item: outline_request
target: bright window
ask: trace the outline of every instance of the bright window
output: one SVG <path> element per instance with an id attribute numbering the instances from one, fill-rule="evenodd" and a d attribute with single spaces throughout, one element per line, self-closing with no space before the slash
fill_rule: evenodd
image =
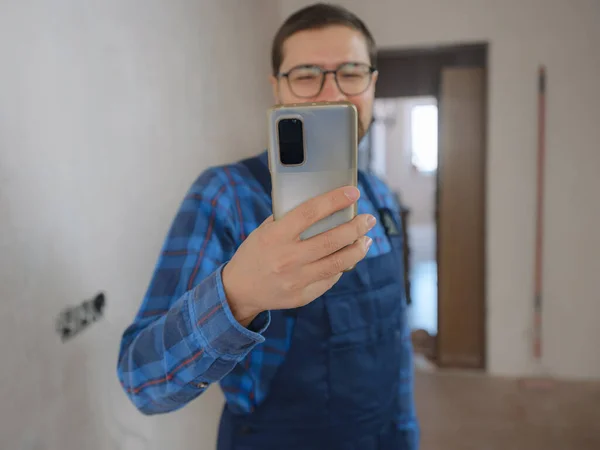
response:
<path id="1" fill-rule="evenodd" d="M 417 105 L 412 107 L 411 112 L 411 161 L 413 165 L 419 172 L 426 173 L 431 173 L 436 171 L 438 166 L 438 110 L 437 105 Z"/>

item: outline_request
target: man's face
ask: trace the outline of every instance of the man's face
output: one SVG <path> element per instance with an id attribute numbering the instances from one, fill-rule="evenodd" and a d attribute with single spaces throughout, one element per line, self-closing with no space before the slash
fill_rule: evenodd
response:
<path id="1" fill-rule="evenodd" d="M 325 28 L 298 32 L 289 37 L 285 42 L 283 48 L 283 59 L 279 72 L 284 73 L 295 67 L 302 65 L 315 65 L 327 70 L 333 70 L 343 63 L 364 63 L 370 65 L 370 59 L 366 40 L 360 32 L 344 26 L 330 26 Z M 372 119 L 375 88 L 377 73 L 375 72 L 368 88 L 363 92 L 357 95 L 345 95 L 338 87 L 332 74 L 327 75 L 321 92 L 316 96 L 309 98 L 296 96 L 290 89 L 288 82 L 285 78 L 278 79 L 272 76 L 271 81 L 276 103 L 283 104 L 328 101 L 350 101 L 356 106 L 359 116 L 359 138 L 363 136 Z"/>

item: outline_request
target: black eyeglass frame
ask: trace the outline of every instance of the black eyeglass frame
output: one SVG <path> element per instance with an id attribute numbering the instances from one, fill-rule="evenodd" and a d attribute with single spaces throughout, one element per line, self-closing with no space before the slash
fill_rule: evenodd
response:
<path id="1" fill-rule="evenodd" d="M 344 95 L 351 96 L 355 96 L 360 95 L 366 91 L 370 86 L 372 82 L 374 73 L 377 72 L 377 68 L 369 64 L 361 62 L 354 62 L 350 61 L 339 64 L 334 70 L 324 70 L 321 66 L 310 64 L 306 64 L 295 66 L 290 69 L 286 72 L 280 73 L 277 75 L 277 79 L 286 78 L 288 86 L 294 95 L 300 98 L 311 98 L 319 95 L 323 89 L 327 75 L 331 73 L 334 77 L 334 79 L 338 88 Z M 294 91 L 289 80 L 289 76 L 293 71 L 302 68 L 315 68 L 319 70 L 321 74 L 321 83 L 318 90 L 314 95 L 304 96 L 297 95 Z M 338 73 L 341 68 L 349 65 L 356 66 L 362 66 L 368 68 L 368 82 L 363 90 L 357 93 L 349 94 L 342 89 L 338 80 Z"/>

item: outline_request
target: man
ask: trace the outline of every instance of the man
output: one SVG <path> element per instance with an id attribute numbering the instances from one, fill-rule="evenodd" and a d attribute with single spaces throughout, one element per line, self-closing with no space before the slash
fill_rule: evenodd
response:
<path id="1" fill-rule="evenodd" d="M 123 335 L 118 366 L 122 386 L 138 409 L 148 415 L 178 410 L 203 393 L 211 383 L 219 383 L 226 398 L 219 433 L 218 450 L 417 449 L 419 436 L 412 395 L 412 351 L 405 315 L 406 304 L 402 265 L 402 235 L 398 207 L 391 192 L 377 178 L 360 172 L 359 188 L 345 187 L 308 201 L 276 222 L 272 221 L 269 176 L 265 152 L 255 158 L 205 171 L 190 188 L 171 227 L 146 296 L 137 317 Z M 291 15 L 275 36 L 272 49 L 272 84 L 276 103 L 350 100 L 359 110 L 361 139 L 371 122 L 376 79 L 374 39 L 361 20 L 348 11 L 332 5 L 316 4 Z M 304 241 L 299 239 L 301 232 L 320 219 L 357 201 L 359 214 L 351 222 Z M 342 271 L 356 264 L 351 272 Z"/>

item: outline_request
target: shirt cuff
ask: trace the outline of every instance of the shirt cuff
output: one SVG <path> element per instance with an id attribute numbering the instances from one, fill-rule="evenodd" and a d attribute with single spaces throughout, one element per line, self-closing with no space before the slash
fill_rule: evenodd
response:
<path id="1" fill-rule="evenodd" d="M 270 314 L 268 311 L 264 311 L 255 317 L 247 327 L 250 331 L 261 334 L 265 331 L 268 326 L 270 322 Z"/>
<path id="2" fill-rule="evenodd" d="M 202 340 L 207 352 L 234 358 L 244 357 L 254 346 L 266 340 L 262 334 L 269 326 L 271 318 L 270 313 L 266 311 L 258 315 L 247 328 L 242 326 L 234 317 L 228 304 L 223 285 L 222 276 L 223 264 L 192 290 L 192 300 L 190 304 L 190 315 L 193 322 L 192 326 Z"/>

